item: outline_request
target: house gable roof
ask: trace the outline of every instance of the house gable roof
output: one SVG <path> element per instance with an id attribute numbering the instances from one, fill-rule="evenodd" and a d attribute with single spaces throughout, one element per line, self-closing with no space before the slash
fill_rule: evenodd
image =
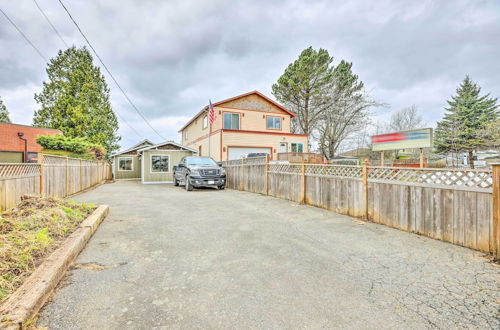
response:
<path id="1" fill-rule="evenodd" d="M 191 151 L 196 153 L 197 151 L 194 149 L 184 146 L 173 141 L 166 141 L 158 144 L 145 147 L 138 150 L 138 152 L 142 152 L 147 150 L 156 149 L 161 149 L 162 147 L 169 146 L 169 145 L 172 146 L 179 148 L 176 150 L 182 150 Z"/>
<path id="2" fill-rule="evenodd" d="M 136 151 L 140 149 L 145 147 L 154 145 L 154 143 L 147 139 L 146 139 L 142 141 L 129 148 L 117 153 L 116 153 L 111 156 L 115 156 Z"/>
<path id="3" fill-rule="evenodd" d="M 240 99 L 244 98 L 251 95 L 256 95 L 263 99 L 267 102 L 276 107 L 280 110 L 288 114 L 293 118 L 296 116 L 294 114 L 278 103 L 270 98 L 259 92 L 255 90 L 255 91 L 250 92 L 220 101 L 213 103 L 214 107 L 223 105 L 230 102 Z M 202 114 L 208 110 L 208 106 L 206 106 L 188 121 L 178 132 L 180 132 L 183 130 Z"/>

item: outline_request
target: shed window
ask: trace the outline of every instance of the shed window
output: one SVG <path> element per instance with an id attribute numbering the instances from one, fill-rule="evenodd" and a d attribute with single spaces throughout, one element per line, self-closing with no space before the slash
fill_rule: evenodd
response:
<path id="1" fill-rule="evenodd" d="M 266 120 L 267 124 L 267 129 L 277 129 L 277 130 L 281 129 L 281 117 L 276 117 L 268 116 Z"/>
<path id="2" fill-rule="evenodd" d="M 169 172 L 169 156 L 167 155 L 151 155 L 151 172 L 154 173 L 164 173 Z"/>
<path id="3" fill-rule="evenodd" d="M 238 113 L 224 113 L 224 129 L 228 129 L 239 130 L 240 128 L 240 114 Z"/>
<path id="4" fill-rule="evenodd" d="M 118 159 L 118 170 L 121 171 L 133 171 L 133 161 L 132 157 L 123 157 Z"/>
<path id="5" fill-rule="evenodd" d="M 291 151 L 294 152 L 303 152 L 303 144 L 301 143 L 291 143 Z"/>

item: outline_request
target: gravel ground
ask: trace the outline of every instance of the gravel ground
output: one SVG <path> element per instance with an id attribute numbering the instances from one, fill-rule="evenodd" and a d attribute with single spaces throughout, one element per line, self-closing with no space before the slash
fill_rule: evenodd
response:
<path id="1" fill-rule="evenodd" d="M 144 185 L 128 181 L 104 185 L 92 191 L 79 195 L 75 200 L 110 205 L 110 213 L 82 253 L 49 304 L 42 310 L 38 325 L 55 329 L 276 329 L 281 328 L 406 329 L 499 328 L 500 267 L 488 261 L 482 253 L 316 208 L 256 194 L 231 190 L 219 191 L 206 189 L 190 192 L 168 185 Z"/>

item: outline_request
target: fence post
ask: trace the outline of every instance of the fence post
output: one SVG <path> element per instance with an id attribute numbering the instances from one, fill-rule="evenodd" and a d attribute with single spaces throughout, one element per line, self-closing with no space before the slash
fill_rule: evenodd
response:
<path id="1" fill-rule="evenodd" d="M 495 260 L 500 260 L 500 163 L 492 164 L 492 168 L 493 192 L 493 206 L 492 210 L 493 216 L 493 237 L 492 248 L 493 256 Z"/>
<path id="2" fill-rule="evenodd" d="M 305 185 L 305 165 L 303 162 L 301 165 L 301 189 L 300 202 L 301 204 L 305 203 L 306 188 Z"/>
<path id="3" fill-rule="evenodd" d="M 65 160 L 65 196 L 66 198 L 69 194 L 68 193 L 68 157 L 66 157 Z"/>
<path id="4" fill-rule="evenodd" d="M 44 155 L 41 153 L 39 153 L 39 157 L 40 157 L 39 161 L 40 165 L 40 194 L 43 198 L 43 193 L 44 187 L 43 188 L 44 177 Z"/>
<path id="5" fill-rule="evenodd" d="M 266 154 L 265 165 L 265 191 L 266 195 L 269 195 L 269 156 L 270 155 Z"/>
<path id="6" fill-rule="evenodd" d="M 368 206 L 368 159 L 365 159 L 363 166 L 362 173 L 363 192 L 364 206 L 364 212 L 363 217 L 367 222 L 368 220 L 368 215 L 369 211 Z"/>
<path id="7" fill-rule="evenodd" d="M 80 167 L 79 165 L 79 177 L 80 187 L 80 191 L 84 190 L 83 189 L 83 182 L 82 165 L 82 160 L 80 157 L 79 163 Z"/>

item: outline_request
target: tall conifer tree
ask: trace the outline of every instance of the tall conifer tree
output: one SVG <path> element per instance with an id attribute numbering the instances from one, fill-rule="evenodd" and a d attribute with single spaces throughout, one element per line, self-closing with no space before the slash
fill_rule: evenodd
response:
<path id="1" fill-rule="evenodd" d="M 118 121 L 112 109 L 109 99 L 109 90 L 104 77 L 98 67 L 94 65 L 92 55 L 85 47 L 78 48 L 72 47 L 59 52 L 56 58 L 51 59 L 46 70 L 48 75 L 48 81 L 44 82 L 42 92 L 35 95 L 35 99 L 41 108 L 34 113 L 33 125 L 59 129 L 67 136 L 72 137 L 85 137 L 91 142 L 101 144 L 110 153 L 119 148 L 117 143 L 120 139 L 117 133 L 118 127 Z"/>

